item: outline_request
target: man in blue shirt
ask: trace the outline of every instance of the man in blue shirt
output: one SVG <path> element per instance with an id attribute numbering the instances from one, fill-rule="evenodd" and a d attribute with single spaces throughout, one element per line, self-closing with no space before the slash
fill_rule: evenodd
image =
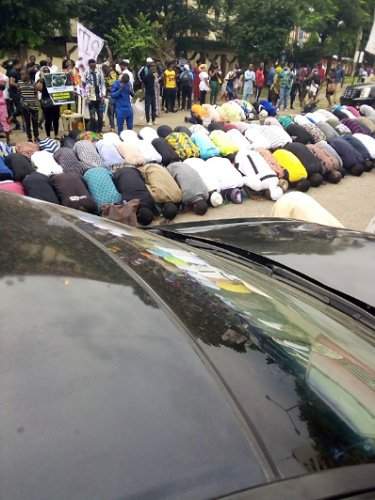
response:
<path id="1" fill-rule="evenodd" d="M 121 76 L 121 79 L 116 81 L 113 85 L 111 91 L 111 96 L 115 103 L 115 110 L 118 128 L 119 135 L 123 129 L 124 121 L 126 120 L 127 129 L 131 130 L 133 127 L 133 112 L 131 103 L 130 96 L 134 96 L 134 92 L 129 80 L 129 75 L 126 73 Z"/>
<path id="2" fill-rule="evenodd" d="M 338 64 L 336 70 L 336 82 L 340 84 L 341 88 L 343 87 L 345 77 L 345 73 L 344 69 L 341 64 Z"/>
<path id="3" fill-rule="evenodd" d="M 192 72 L 188 64 L 185 64 L 182 71 L 179 76 L 179 80 L 181 89 L 182 97 L 182 110 L 190 110 L 192 102 L 192 98 L 193 84 L 194 77 Z"/>

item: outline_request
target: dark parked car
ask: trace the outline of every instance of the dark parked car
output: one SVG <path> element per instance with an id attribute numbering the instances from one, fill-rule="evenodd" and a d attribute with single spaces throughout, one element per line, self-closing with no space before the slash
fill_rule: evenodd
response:
<path id="1" fill-rule="evenodd" d="M 375 344 L 374 321 L 375 236 L 289 220 L 253 219 L 161 227 L 144 232 L 102 218 L 2 192 L 0 196 L 1 399 L 0 410 L 0 498 L 16 500 L 175 499 L 217 498 L 298 500 L 338 498 L 375 498 Z"/>
<path id="2" fill-rule="evenodd" d="M 371 106 L 375 105 L 375 83 L 364 83 L 362 84 L 350 85 L 346 87 L 345 91 L 340 99 L 341 105 L 349 105 L 357 107 L 361 105 L 366 104 Z"/>

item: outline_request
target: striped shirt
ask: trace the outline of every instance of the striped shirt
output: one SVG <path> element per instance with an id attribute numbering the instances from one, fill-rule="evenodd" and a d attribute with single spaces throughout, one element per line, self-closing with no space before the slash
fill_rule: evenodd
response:
<path id="1" fill-rule="evenodd" d="M 19 93 L 24 107 L 32 109 L 39 109 L 39 104 L 36 90 L 33 83 L 29 82 L 19 81 L 17 84 L 18 91 Z"/>
<path id="2" fill-rule="evenodd" d="M 73 148 L 74 153 L 76 154 L 79 160 L 83 163 L 86 168 L 96 167 L 100 167 L 104 163 L 96 149 L 95 145 L 91 141 L 87 140 L 81 140 L 76 142 Z"/>
<path id="3" fill-rule="evenodd" d="M 74 153 L 73 149 L 65 147 L 61 147 L 54 155 L 54 159 L 61 165 L 65 173 L 76 173 L 82 176 L 86 170 L 85 165 L 80 161 L 78 159 L 75 153 Z"/>

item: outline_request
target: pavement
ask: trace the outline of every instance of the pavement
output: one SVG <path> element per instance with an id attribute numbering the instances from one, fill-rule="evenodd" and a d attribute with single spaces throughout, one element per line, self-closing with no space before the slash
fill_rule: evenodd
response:
<path id="1" fill-rule="evenodd" d="M 375 215 L 375 170 L 359 177 L 347 176 L 338 184 L 325 184 L 317 188 L 311 188 L 307 193 L 334 215 L 345 227 L 358 230 L 364 230 L 370 221 Z M 254 195 L 254 198 L 247 200 L 241 205 L 227 203 L 220 207 L 209 209 L 205 216 L 197 216 L 190 212 L 179 214 L 174 222 L 184 222 L 189 221 L 244 217 L 270 217 L 273 203 L 260 196 Z M 183 125 L 185 116 L 189 114 L 185 112 L 177 112 L 162 115 L 158 120 L 158 125 L 167 124 L 173 128 L 178 125 Z M 24 141 L 26 136 L 21 132 L 14 132 L 11 139 L 12 143 Z M 135 117 L 135 129 L 142 128 L 146 124 Z M 320 107 L 324 107 L 327 103 L 321 97 Z M 298 112 L 298 108 L 293 112 L 286 112 L 292 114 Z M 159 220 L 156 224 L 165 221 Z"/>

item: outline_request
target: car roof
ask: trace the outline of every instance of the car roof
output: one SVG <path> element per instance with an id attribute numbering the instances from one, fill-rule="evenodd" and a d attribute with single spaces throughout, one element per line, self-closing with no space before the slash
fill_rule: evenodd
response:
<path id="1" fill-rule="evenodd" d="M 348 85 L 347 88 L 359 88 L 374 87 L 375 85 L 375 83 L 358 83 L 356 84 Z"/>
<path id="2" fill-rule="evenodd" d="M 2 314 L 1 342 L 2 368 L 0 387 L 3 397 L 0 414 L 3 456 L 0 471 L 0 483 L 8 498 L 17 499 L 150 497 L 155 498 L 211 498 L 315 470 L 366 462 L 375 457 L 373 428 L 374 400 L 371 393 L 375 347 L 366 329 L 350 318 L 321 306 L 318 302 L 258 272 L 167 239 L 87 214 L 8 194 L 0 196 L 0 224 L 4 243 L 0 250 Z"/>

